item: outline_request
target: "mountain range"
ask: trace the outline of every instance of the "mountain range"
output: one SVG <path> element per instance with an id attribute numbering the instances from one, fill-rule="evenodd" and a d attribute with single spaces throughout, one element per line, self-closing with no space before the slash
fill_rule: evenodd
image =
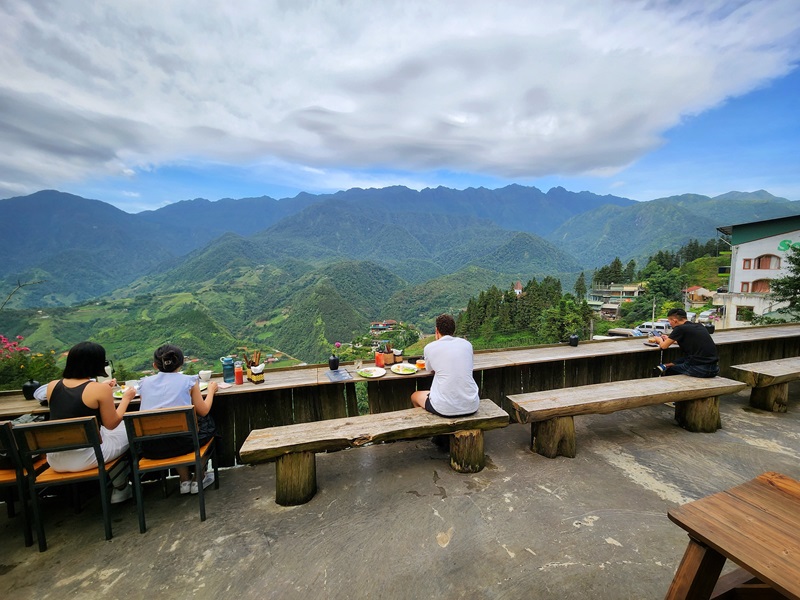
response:
<path id="1" fill-rule="evenodd" d="M 716 236 L 716 227 L 800 213 L 800 204 L 760 191 L 752 193 L 731 192 L 714 198 L 689 194 L 644 202 L 554 188 L 545 193 L 534 187 L 513 185 L 498 189 L 473 188 L 461 191 L 441 187 L 417 191 L 398 186 L 381 189 L 355 189 L 324 195 L 300 194 L 293 198 L 194 199 L 175 203 L 153 211 L 129 214 L 106 203 L 51 190 L 0 201 L 0 217 L 6 243 L 0 247 L 0 288 L 10 294 L 19 283 L 42 282 L 17 289 L 3 312 L 12 309 L 65 307 L 90 301 L 116 303 L 138 298 L 175 302 L 182 297 L 206 315 L 226 340 L 246 335 L 277 347 L 289 347 L 297 357 L 319 356 L 330 340 L 347 338 L 374 319 L 394 318 L 428 326 L 436 313 L 464 308 L 468 299 L 494 284 L 506 290 L 515 281 L 554 275 L 570 290 L 578 274 L 607 264 L 616 257 L 639 263 L 659 250 L 676 250 L 691 239 L 703 241 Z"/>

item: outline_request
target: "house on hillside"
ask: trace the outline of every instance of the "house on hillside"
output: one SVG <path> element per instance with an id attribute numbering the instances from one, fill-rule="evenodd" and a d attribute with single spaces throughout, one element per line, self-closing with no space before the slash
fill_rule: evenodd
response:
<path id="1" fill-rule="evenodd" d="M 379 322 L 372 322 L 370 325 L 370 331 L 373 336 L 378 335 L 382 333 L 387 331 L 391 331 L 395 328 L 397 324 L 396 320 L 387 319 Z"/>
<path id="2" fill-rule="evenodd" d="M 685 298 L 690 307 L 698 307 L 706 304 L 713 299 L 716 294 L 717 293 L 700 286 L 691 286 L 684 290 Z"/>
<path id="3" fill-rule="evenodd" d="M 627 302 L 631 302 L 637 297 L 645 292 L 645 290 L 640 283 L 618 284 L 613 283 L 606 286 L 597 286 L 590 290 L 587 303 L 595 312 L 599 312 L 604 319 L 615 319 L 619 317 L 619 309 L 621 304 Z"/>
<path id="4" fill-rule="evenodd" d="M 514 292 L 516 296 L 520 296 L 522 294 L 523 288 L 521 281 L 518 280 L 514 285 L 513 288 Z"/>
<path id="5" fill-rule="evenodd" d="M 777 303 L 770 296 L 770 281 L 788 275 L 788 270 L 785 258 L 786 252 L 792 247 L 800 247 L 800 215 L 721 227 L 716 229 L 731 238 L 731 260 L 728 292 L 715 294 L 714 304 L 723 307 L 722 326 L 727 327 L 748 326 L 751 314 L 759 316 L 776 310 L 783 307 L 786 303 Z"/>

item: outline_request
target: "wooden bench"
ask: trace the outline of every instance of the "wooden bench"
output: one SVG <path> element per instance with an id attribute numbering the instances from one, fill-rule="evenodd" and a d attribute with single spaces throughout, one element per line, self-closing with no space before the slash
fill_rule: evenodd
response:
<path id="1" fill-rule="evenodd" d="M 800 356 L 782 359 L 731 366 L 731 373 L 732 377 L 752 387 L 750 402 L 751 406 L 764 410 L 776 412 L 786 412 L 788 401 L 788 382 L 800 380 Z"/>
<path id="2" fill-rule="evenodd" d="M 715 432 L 721 425 L 718 396 L 735 393 L 746 388 L 746 384 L 721 377 L 707 378 L 695 378 L 684 375 L 614 382 L 507 396 L 513 408 L 512 416 L 518 423 L 531 423 L 531 450 L 550 458 L 558 456 L 576 457 L 576 443 L 573 417 L 577 415 L 598 414 L 608 414 L 616 411 L 675 401 L 675 418 L 682 427 L 694 432 Z"/>
<path id="3" fill-rule="evenodd" d="M 315 453 L 361 447 L 372 443 L 412 439 L 450 434 L 450 465 L 454 470 L 464 473 L 480 472 L 485 464 L 483 431 L 508 426 L 509 415 L 491 401 L 483 399 L 476 413 L 470 416 L 449 418 L 437 416 L 419 408 L 261 429 L 251 431 L 238 453 L 243 463 L 255 463 L 276 461 L 276 503 L 286 506 L 307 503 L 317 491 Z"/>

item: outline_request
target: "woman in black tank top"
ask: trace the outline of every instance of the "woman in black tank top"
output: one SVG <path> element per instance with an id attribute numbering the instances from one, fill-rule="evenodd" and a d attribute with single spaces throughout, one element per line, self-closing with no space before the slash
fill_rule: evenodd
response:
<path id="1" fill-rule="evenodd" d="M 92 379 L 105 374 L 105 350 L 101 345 L 90 342 L 80 342 L 69 351 L 62 379 L 52 381 L 48 384 L 47 395 L 51 419 L 62 419 L 91 416 L 96 418 L 100 427 L 102 453 L 106 462 L 115 459 L 127 451 L 128 442 L 122 418 L 131 400 L 124 396 L 119 406 L 115 406 L 112 389 L 114 381 L 99 383 Z M 98 466 L 93 449 L 89 448 L 47 454 L 49 464 L 56 472 L 77 472 Z M 113 482 L 117 489 L 112 494 L 112 502 L 119 502 L 130 497 L 130 490 L 127 484 L 127 470 Z"/>
<path id="2" fill-rule="evenodd" d="M 91 382 L 87 381 L 74 387 L 67 387 L 62 380 L 58 380 L 50 395 L 48 402 L 50 409 L 50 419 L 62 419 L 89 416 L 95 416 L 100 424 L 101 418 L 99 409 L 93 409 L 86 405 L 82 400 L 85 389 Z"/>

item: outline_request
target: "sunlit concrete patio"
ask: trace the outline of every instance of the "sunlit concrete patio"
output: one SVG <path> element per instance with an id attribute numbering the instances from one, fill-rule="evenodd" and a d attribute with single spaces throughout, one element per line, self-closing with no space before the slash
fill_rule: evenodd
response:
<path id="1" fill-rule="evenodd" d="M 113 507 L 114 539 L 105 542 L 97 497 L 77 516 L 68 503 L 48 501 L 46 523 L 49 548 L 45 554 L 24 546 L 19 519 L 7 519 L 1 508 L 0 587 L 5 598 L 310 598 L 445 598 L 636 599 L 663 598 L 685 548 L 688 536 L 667 518 L 669 508 L 736 485 L 767 471 L 777 471 L 800 480 L 800 386 L 790 387 L 789 413 L 775 415 L 748 408 L 748 391 L 721 399 L 723 429 L 713 434 L 692 434 L 675 425 L 670 407 L 663 405 L 576 419 L 578 456 L 550 460 L 529 451 L 530 427 L 518 425 L 486 433 L 487 468 L 475 475 L 461 475 L 448 468 L 448 457 L 427 440 L 381 445 L 317 456 L 318 494 L 306 505 L 288 508 L 274 504 L 274 465 L 268 464 L 222 470 L 220 488 L 207 493 L 208 520 L 200 523 L 196 497 L 173 494 L 164 500 L 157 484 L 146 489 L 147 532 L 140 535 L 133 501 Z"/>

